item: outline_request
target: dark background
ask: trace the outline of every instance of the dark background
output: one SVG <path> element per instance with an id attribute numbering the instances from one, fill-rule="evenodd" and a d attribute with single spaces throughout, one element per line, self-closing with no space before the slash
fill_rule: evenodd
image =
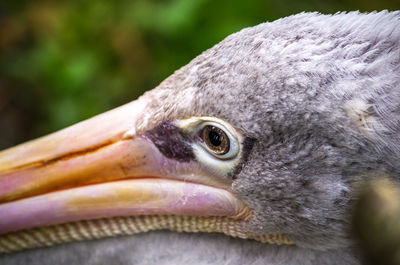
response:
<path id="1" fill-rule="evenodd" d="M 1 0 L 0 5 L 0 149 L 46 134 L 135 99 L 145 91 L 153 88 L 177 69 L 187 63 L 198 54 L 222 40 L 226 36 L 243 28 L 304 11 L 318 11 L 324 13 L 333 13 L 352 10 L 369 11 L 386 9 L 393 10 L 400 9 L 400 0 L 308 0 L 304 1 L 292 0 L 223 0 L 148 0 L 106 1 L 102 0 L 36 1 Z"/>

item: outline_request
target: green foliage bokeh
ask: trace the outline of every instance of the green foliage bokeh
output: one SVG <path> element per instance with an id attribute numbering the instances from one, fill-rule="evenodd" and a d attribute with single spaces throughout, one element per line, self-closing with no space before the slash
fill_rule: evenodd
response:
<path id="1" fill-rule="evenodd" d="M 303 11 L 319 11 L 325 13 L 333 13 L 346 10 L 356 10 L 367 11 L 399 8 L 399 2 L 390 0 L 383 1 L 375 0 L 358 1 L 342 0 L 308 1 L 284 0 L 221 1 L 203 0 L 151 0 L 111 1 L 99 0 L 95 1 L 83 0 L 57 1 L 10 1 L 0 2 L 0 149 L 50 132 L 64 127 L 135 99 L 145 91 L 154 87 L 175 70 L 184 65 L 201 52 L 215 44 L 228 35 L 245 27 Z"/>

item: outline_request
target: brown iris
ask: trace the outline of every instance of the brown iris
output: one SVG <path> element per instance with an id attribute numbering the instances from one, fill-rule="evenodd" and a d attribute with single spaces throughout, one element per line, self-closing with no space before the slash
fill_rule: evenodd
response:
<path id="1" fill-rule="evenodd" d="M 214 154 L 219 155 L 223 155 L 229 152 L 230 148 L 230 142 L 229 138 L 225 132 L 221 129 L 215 126 L 210 125 L 206 125 L 202 130 L 200 136 L 203 140 L 207 146 Z"/>

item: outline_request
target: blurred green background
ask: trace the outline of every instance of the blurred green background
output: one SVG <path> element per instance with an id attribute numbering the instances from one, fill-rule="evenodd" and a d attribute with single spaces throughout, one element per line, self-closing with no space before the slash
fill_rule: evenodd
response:
<path id="1" fill-rule="evenodd" d="M 103 0 L 33 1 L 1 0 L 0 5 L 0 149 L 46 134 L 135 99 L 145 91 L 153 88 L 177 69 L 187 63 L 198 54 L 222 40 L 226 36 L 243 28 L 303 11 L 319 11 L 323 13 L 334 13 L 338 11 L 353 10 L 369 11 L 386 9 L 393 10 L 400 9 L 400 0 L 308 0 L 304 1 L 292 0 L 233 0 L 229 1 L 203 0 L 149 0 L 107 1 Z"/>

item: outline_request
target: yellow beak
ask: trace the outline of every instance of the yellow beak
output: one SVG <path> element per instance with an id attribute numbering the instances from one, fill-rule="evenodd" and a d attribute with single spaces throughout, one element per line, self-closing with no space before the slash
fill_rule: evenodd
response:
<path id="1" fill-rule="evenodd" d="M 194 162 L 183 163 L 164 157 L 147 137 L 133 133 L 140 113 L 146 111 L 144 103 L 138 100 L 42 138 L 0 152 L 0 235 L 18 230 L 76 221 L 122 216 L 151 215 L 222 216 L 241 219 L 249 214 L 249 209 L 230 192 L 228 183 L 206 173 L 195 167 Z M 194 175 L 195 182 L 191 176 L 191 182 L 185 181 L 188 174 Z M 196 182 L 196 175 L 202 176 Z"/>

